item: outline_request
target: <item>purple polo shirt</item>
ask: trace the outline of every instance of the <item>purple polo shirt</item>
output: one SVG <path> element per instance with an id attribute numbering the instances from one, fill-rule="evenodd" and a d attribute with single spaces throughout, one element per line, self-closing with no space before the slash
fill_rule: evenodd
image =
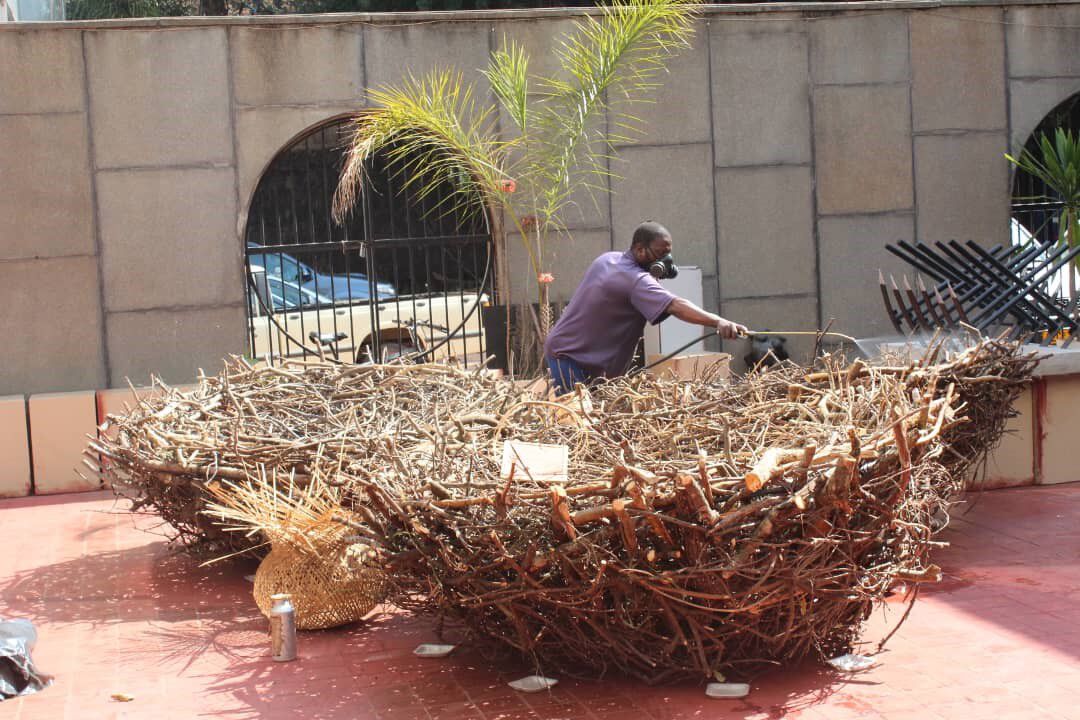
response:
<path id="1" fill-rule="evenodd" d="M 546 357 L 573 359 L 592 375 L 611 377 L 625 373 L 647 321 L 655 325 L 665 318 L 667 309 L 676 296 L 662 287 L 658 281 L 636 263 L 631 252 L 605 252 L 591 264 L 559 320 L 549 333 L 544 348 Z"/>

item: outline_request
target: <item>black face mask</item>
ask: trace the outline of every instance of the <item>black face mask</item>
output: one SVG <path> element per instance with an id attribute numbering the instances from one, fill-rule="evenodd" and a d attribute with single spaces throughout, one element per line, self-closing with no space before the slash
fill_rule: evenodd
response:
<path id="1" fill-rule="evenodd" d="M 669 279 L 673 279 L 677 277 L 678 273 L 678 267 L 675 263 L 672 255 L 670 252 L 665 255 L 652 261 L 647 268 L 649 273 L 658 280 Z"/>

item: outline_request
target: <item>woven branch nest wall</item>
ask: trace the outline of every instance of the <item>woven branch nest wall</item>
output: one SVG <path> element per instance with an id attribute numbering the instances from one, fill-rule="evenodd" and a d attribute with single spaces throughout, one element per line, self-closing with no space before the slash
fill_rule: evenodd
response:
<path id="1" fill-rule="evenodd" d="M 1037 362 L 1015 344 L 985 339 L 954 351 L 943 339 L 915 363 L 848 364 L 829 356 L 812 369 L 786 365 L 730 383 L 640 376 L 605 382 L 567 405 L 527 397 L 511 382 L 448 366 L 335 366 L 316 363 L 257 369 L 235 364 L 186 395 L 172 391 L 111 419 L 112 431 L 91 447 L 109 461 L 110 481 L 185 531 L 196 544 L 213 533 L 246 550 L 264 543 L 261 533 L 241 532 L 204 512 L 217 486 L 238 480 L 286 496 L 310 491 L 303 506 L 327 495 L 310 489 L 325 481 L 339 512 L 320 506 L 320 528 L 331 518 L 354 534 L 353 542 L 377 552 L 391 603 L 463 622 L 484 645 L 522 654 L 543 669 L 594 675 L 619 670 L 649 682 L 745 674 L 764 666 L 850 648 L 869 611 L 896 584 L 933 579 L 934 517 L 946 511 L 970 474 L 1001 437 L 1011 405 Z M 501 472 L 505 440 L 566 445 L 570 476 L 564 484 L 533 480 L 522 467 L 508 477 Z M 356 590 L 362 607 L 370 593 L 366 585 Z"/>

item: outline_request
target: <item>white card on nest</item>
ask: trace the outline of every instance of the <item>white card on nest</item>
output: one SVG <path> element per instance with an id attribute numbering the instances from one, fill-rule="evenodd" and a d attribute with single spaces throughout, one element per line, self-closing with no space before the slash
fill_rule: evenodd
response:
<path id="1" fill-rule="evenodd" d="M 559 444 L 544 444 L 507 440 L 504 444 L 500 476 L 504 481 L 509 479 L 512 467 L 516 479 L 523 480 L 532 479 L 539 482 L 565 483 L 568 478 L 568 446 Z"/>
<path id="2" fill-rule="evenodd" d="M 510 687 L 521 692 L 532 693 L 550 689 L 558 683 L 558 679 L 549 678 L 536 675 L 532 675 L 507 683 Z"/>

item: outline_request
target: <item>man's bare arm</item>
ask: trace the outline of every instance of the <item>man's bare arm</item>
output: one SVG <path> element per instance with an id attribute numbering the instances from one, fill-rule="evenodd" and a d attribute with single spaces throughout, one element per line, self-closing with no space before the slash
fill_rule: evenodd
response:
<path id="1" fill-rule="evenodd" d="M 725 319 L 715 314 L 705 311 L 689 301 L 682 298 L 676 298 L 668 305 L 667 312 L 671 315 L 685 322 L 696 324 L 715 329 L 724 339 L 733 339 L 749 332 L 745 326 Z"/>

